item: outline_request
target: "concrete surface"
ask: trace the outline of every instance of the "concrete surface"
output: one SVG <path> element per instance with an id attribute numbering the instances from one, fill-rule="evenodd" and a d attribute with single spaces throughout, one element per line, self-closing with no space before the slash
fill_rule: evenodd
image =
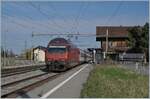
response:
<path id="1" fill-rule="evenodd" d="M 64 81 L 74 74 L 82 68 L 83 68 L 83 70 L 79 72 L 79 73 L 69 80 L 64 84 L 48 96 L 48 98 L 78 98 L 80 97 L 80 93 L 83 85 L 86 81 L 88 77 L 89 73 L 93 68 L 94 67 L 90 64 L 84 64 L 84 65 L 77 67 L 72 70 L 71 70 L 68 72 L 51 81 L 39 87 L 32 90 L 27 93 L 22 94 L 24 95 L 18 96 L 18 98 L 39 98 L 43 96 L 48 92 L 50 91 Z"/>

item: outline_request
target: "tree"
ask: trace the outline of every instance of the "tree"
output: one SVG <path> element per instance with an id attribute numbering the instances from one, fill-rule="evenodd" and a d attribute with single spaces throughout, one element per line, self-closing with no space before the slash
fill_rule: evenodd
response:
<path id="1" fill-rule="evenodd" d="M 147 23 L 142 27 L 138 26 L 132 27 L 134 28 L 129 29 L 128 38 L 128 45 L 131 47 L 132 51 L 137 52 L 141 52 L 145 54 L 147 60 L 145 61 L 148 61 L 149 57 L 148 59 L 149 56 L 148 55 L 149 41 L 149 23 Z"/>
<path id="2" fill-rule="evenodd" d="M 15 57 L 15 54 L 12 49 L 9 51 L 9 57 Z"/>
<path id="3" fill-rule="evenodd" d="M 149 61 L 149 23 L 146 23 L 142 29 L 142 46 L 143 44 L 142 48 L 143 46 L 143 50 L 144 52 L 146 57 L 145 61 Z"/>
<path id="4" fill-rule="evenodd" d="M 1 57 L 8 57 L 9 52 L 8 49 L 3 49 L 5 48 L 1 47 Z"/>
<path id="5" fill-rule="evenodd" d="M 145 48 L 149 48 L 149 23 L 146 23 L 142 29 L 142 44 L 143 46 L 141 47 Z"/>
<path id="6" fill-rule="evenodd" d="M 4 52 L 5 54 L 4 50 L 3 46 L 2 48 L 1 46 L 1 57 L 4 57 Z"/>
<path id="7" fill-rule="evenodd" d="M 5 49 L 2 47 L 1 48 L 1 57 L 14 57 L 15 55 L 15 54 L 12 50 L 11 48 L 11 50 Z"/>

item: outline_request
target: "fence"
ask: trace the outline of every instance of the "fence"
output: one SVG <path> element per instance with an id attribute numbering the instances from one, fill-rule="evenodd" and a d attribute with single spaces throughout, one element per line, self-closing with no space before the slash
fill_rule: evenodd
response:
<path id="1" fill-rule="evenodd" d="M 38 64 L 42 62 L 32 61 L 34 60 L 28 60 L 16 58 L 9 57 L 5 58 L 5 59 L 1 57 L 1 64 L 2 68 L 5 66 L 14 66 L 23 65 L 27 65 Z"/>
<path id="2" fill-rule="evenodd" d="M 148 75 L 149 75 L 149 64 L 145 64 L 141 61 L 130 61 L 132 60 L 126 61 L 128 60 L 120 61 L 108 60 L 104 60 L 98 63 L 101 64 L 106 64 L 110 65 L 111 64 L 118 65 L 122 67 L 136 72 L 141 74 Z"/>
<path id="3" fill-rule="evenodd" d="M 144 61 L 144 54 L 142 53 L 121 53 L 123 54 L 119 54 L 119 60 L 122 61 L 129 61 L 142 62 Z"/>

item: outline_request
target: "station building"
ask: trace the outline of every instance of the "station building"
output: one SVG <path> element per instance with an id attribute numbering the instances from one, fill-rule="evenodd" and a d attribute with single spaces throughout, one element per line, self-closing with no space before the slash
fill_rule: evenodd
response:
<path id="1" fill-rule="evenodd" d="M 34 47 L 33 54 L 34 59 L 33 57 L 34 61 L 41 62 L 45 62 L 45 52 L 46 48 L 42 46 L 37 46 L 35 49 Z"/>
<path id="2" fill-rule="evenodd" d="M 96 41 L 99 41 L 101 43 L 100 46 L 101 44 L 100 48 L 102 49 L 103 59 L 110 58 L 114 60 L 117 60 L 120 53 L 122 53 L 126 52 L 129 48 L 128 43 L 127 45 L 128 33 L 128 29 L 132 28 L 133 27 L 117 26 L 97 26 L 96 29 Z"/>

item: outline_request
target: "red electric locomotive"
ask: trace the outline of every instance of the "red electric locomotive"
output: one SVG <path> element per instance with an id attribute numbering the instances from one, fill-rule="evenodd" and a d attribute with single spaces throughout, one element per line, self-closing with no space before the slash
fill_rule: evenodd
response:
<path id="1" fill-rule="evenodd" d="M 53 71 L 63 71 L 74 66 L 75 66 L 80 63 L 80 52 L 78 48 L 69 41 L 63 38 L 56 38 L 52 40 L 51 40 L 48 45 L 47 48 L 45 57 L 46 59 L 47 69 Z"/>

